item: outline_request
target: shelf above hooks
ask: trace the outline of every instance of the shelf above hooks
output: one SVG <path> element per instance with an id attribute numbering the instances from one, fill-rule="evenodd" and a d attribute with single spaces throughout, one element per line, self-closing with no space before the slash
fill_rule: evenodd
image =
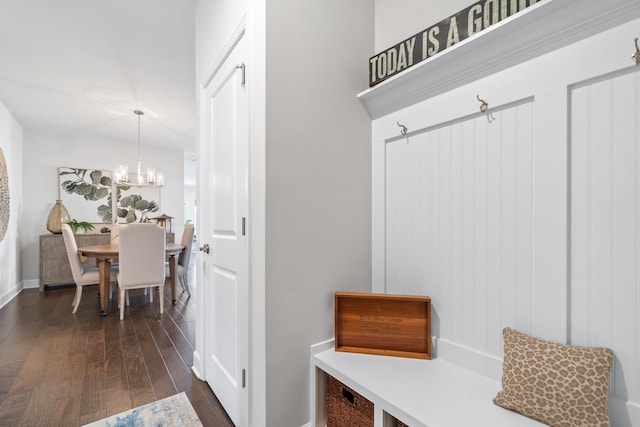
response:
<path id="1" fill-rule="evenodd" d="M 432 57 L 381 83 L 358 94 L 358 98 L 365 105 L 371 118 L 375 119 L 487 76 L 600 32 L 640 17 L 640 2 L 636 0 L 584 0 L 577 2 L 562 0 L 544 0 L 504 20 Z"/>

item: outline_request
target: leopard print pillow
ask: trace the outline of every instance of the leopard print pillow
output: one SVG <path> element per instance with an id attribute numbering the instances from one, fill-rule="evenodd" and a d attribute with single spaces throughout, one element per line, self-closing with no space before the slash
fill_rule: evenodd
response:
<path id="1" fill-rule="evenodd" d="M 592 348 L 558 344 L 532 337 L 511 328 L 503 328 L 504 350 L 502 389 L 493 400 L 495 404 L 514 411 L 552 426 L 609 426 L 608 407 L 608 395 L 609 377 L 613 360 L 613 350 L 606 348 Z"/>

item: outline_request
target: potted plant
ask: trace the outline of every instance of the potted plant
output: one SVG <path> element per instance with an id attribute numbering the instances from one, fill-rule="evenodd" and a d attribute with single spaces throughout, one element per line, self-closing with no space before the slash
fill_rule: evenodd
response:
<path id="1" fill-rule="evenodd" d="M 84 221 L 79 221 L 75 219 L 70 220 L 68 223 L 74 233 L 81 232 L 86 232 L 94 229 L 94 225 L 88 222 Z"/>

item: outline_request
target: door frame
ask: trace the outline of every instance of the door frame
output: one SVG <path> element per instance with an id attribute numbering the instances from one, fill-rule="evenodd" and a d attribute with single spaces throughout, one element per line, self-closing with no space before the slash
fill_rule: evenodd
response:
<path id="1" fill-rule="evenodd" d="M 203 200 L 206 196 L 206 188 L 201 183 L 206 182 L 208 171 L 203 165 L 202 152 L 207 134 L 207 123 L 204 119 L 207 108 L 207 88 L 224 67 L 227 60 L 246 33 L 246 15 L 241 21 L 232 35 L 229 39 L 221 53 L 207 70 L 198 87 L 199 121 L 197 151 L 197 200 Z M 206 324 L 207 314 L 207 298 L 196 298 L 195 346 L 192 370 L 198 379 L 205 381 L 207 376 L 205 356 L 208 345 L 206 329 L 202 326 Z M 251 383 L 247 381 L 243 407 L 245 408 L 242 419 L 249 420 Z M 196 273 L 199 278 L 204 277 L 205 259 L 199 250 L 196 255 Z M 247 329 L 246 346 L 247 355 L 251 354 L 251 328 L 249 322 L 250 314 L 248 311 L 245 322 Z M 247 284 L 246 306 L 249 311 L 251 296 L 251 277 L 248 273 Z M 247 240 L 247 253 L 248 272 L 250 272 L 251 266 L 249 255 L 251 248 L 250 233 Z M 203 216 L 200 211 L 196 221 L 196 226 L 202 230 Z M 200 241 L 202 233 L 198 233 L 198 247 L 208 242 Z M 251 197 L 250 184 L 247 189 L 247 199 Z"/>
<path id="2" fill-rule="evenodd" d="M 246 85 L 249 107 L 249 209 L 248 226 L 249 274 L 248 293 L 249 363 L 247 379 L 249 391 L 248 403 L 249 425 L 260 425 L 266 421 L 266 330 L 266 258 L 266 131 L 265 127 L 266 109 L 266 53 L 266 12 L 264 3 L 258 2 L 252 6 L 248 12 L 241 17 L 216 58 L 198 80 L 198 91 L 199 113 L 202 117 L 205 88 L 238 42 L 242 37 L 246 37 L 247 49 Z M 204 359 L 205 337 L 203 328 L 206 306 L 197 301 L 195 333 L 196 339 L 192 370 L 199 379 L 204 380 Z M 197 198 L 202 199 L 200 160 L 198 156 L 197 167 L 198 171 Z M 196 274 L 202 274 L 202 256 L 197 251 L 196 260 Z M 204 133 L 203 124 L 199 122 L 199 139 Z M 199 246 L 203 243 L 198 235 Z M 196 226 L 201 219 L 198 215 Z"/>

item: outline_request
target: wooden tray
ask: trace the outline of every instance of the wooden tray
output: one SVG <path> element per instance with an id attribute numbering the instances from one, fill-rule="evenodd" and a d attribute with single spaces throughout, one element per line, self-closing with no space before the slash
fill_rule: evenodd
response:
<path id="1" fill-rule="evenodd" d="M 429 297 L 383 294 L 336 292 L 335 297 L 335 351 L 340 351 L 427 359 L 431 359 L 431 302 Z"/>

